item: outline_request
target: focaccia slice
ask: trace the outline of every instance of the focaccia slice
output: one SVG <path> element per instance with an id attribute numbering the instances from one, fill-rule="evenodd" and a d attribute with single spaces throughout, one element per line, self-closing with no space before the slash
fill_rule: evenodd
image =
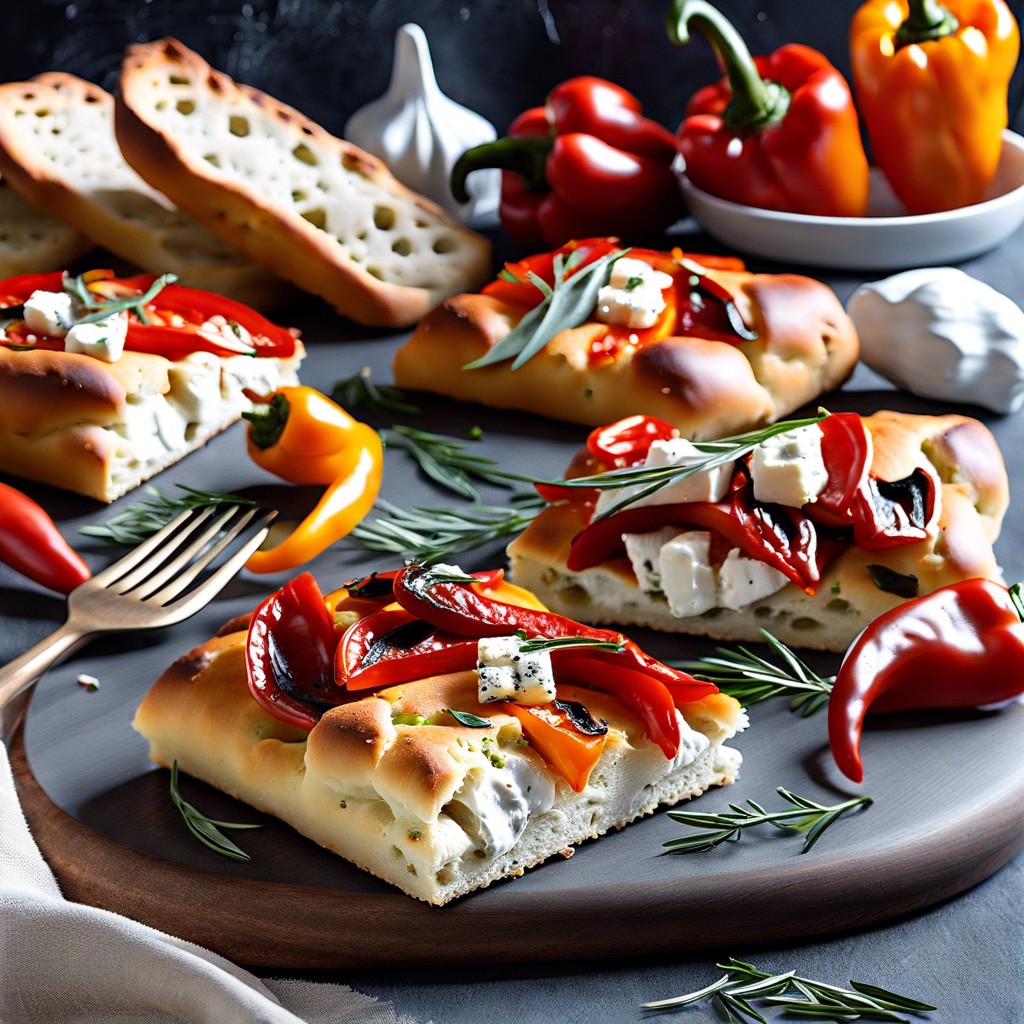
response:
<path id="1" fill-rule="evenodd" d="M 80 230 L 88 238 L 136 266 L 155 274 L 174 273 L 182 284 L 226 295 L 261 309 L 271 309 L 293 293 L 290 286 L 238 252 L 192 218 L 180 212 L 167 198 L 149 186 L 124 160 L 114 135 L 114 98 L 98 86 L 66 73 L 50 72 L 28 81 L 0 84 L 0 168 L 30 203 Z M 55 259 L 34 269 L 45 270 L 68 265 L 72 260 Z"/>
<path id="2" fill-rule="evenodd" d="M 433 203 L 400 184 L 381 161 L 331 134 L 288 106 L 217 71 L 175 39 L 130 46 L 124 62 L 116 118 L 116 135 L 127 160 L 147 181 L 237 249 L 303 289 L 322 297 L 340 312 L 361 323 L 378 326 L 406 326 L 417 321 L 442 298 L 481 284 L 490 272 L 490 243 L 462 227 Z"/>
<path id="3" fill-rule="evenodd" d="M 309 733 L 270 716 L 252 699 L 246 680 L 245 632 L 231 632 L 208 641 L 173 664 L 153 686 L 137 711 L 133 726 L 149 740 L 151 760 L 168 768 L 175 760 L 182 770 L 290 824 L 303 835 L 415 897 L 437 906 L 502 878 L 515 877 L 555 855 L 570 856 L 575 845 L 653 812 L 660 805 L 673 804 L 734 780 L 742 758 L 724 742 L 747 722 L 736 700 L 718 692 L 682 707 L 680 751 L 671 760 L 647 737 L 640 719 L 611 695 L 579 686 L 559 687 L 559 698 L 583 702 L 595 718 L 608 721 L 608 741 L 584 788 L 578 793 L 524 740 L 521 721 L 498 704 L 478 704 L 476 672 L 457 672 L 396 686 L 328 710 Z M 461 726 L 446 709 L 465 710 L 490 720 L 487 729 Z"/>
<path id="4" fill-rule="evenodd" d="M 936 481 L 936 513 L 923 539 L 867 551 L 848 541 L 827 564 L 812 595 L 790 581 L 774 593 L 737 608 L 713 606 L 697 616 L 675 616 L 663 594 L 641 591 L 633 561 L 623 555 L 576 572 L 566 568 L 573 539 L 592 521 L 593 505 L 569 501 L 546 508 L 509 547 L 510 573 L 515 582 L 535 592 L 551 609 L 589 624 L 637 625 L 731 641 L 759 641 L 762 628 L 791 646 L 842 652 L 868 623 L 906 598 L 889 588 L 893 580 L 916 578 L 919 595 L 960 580 L 979 577 L 1002 581 L 993 546 L 1009 501 L 1008 479 L 1002 456 L 989 430 L 979 421 L 958 415 L 922 416 L 883 411 L 863 418 L 873 440 L 872 476 L 884 481 L 903 480 L 920 467 Z M 681 533 L 695 527 L 682 525 L 664 534 Z"/>
<path id="5" fill-rule="evenodd" d="M 492 350 L 530 311 L 530 292 L 499 278 L 479 294 L 460 294 L 444 302 L 426 317 L 394 358 L 393 371 L 397 386 L 598 427 L 637 412 L 658 417 L 678 427 L 684 438 L 701 439 L 720 437 L 774 421 L 841 384 L 852 371 L 860 351 L 856 331 L 835 294 L 822 282 L 792 274 L 751 274 L 736 259 L 700 258 L 633 248 L 627 258 L 641 260 L 673 279 L 663 293 L 666 304 L 652 327 L 636 328 L 602 322 L 596 307 L 580 324 L 559 331 L 540 352 L 513 371 L 509 360 L 475 369 L 463 368 Z M 725 304 L 712 293 L 726 294 L 751 341 L 736 333 L 723 312 Z M 540 255 L 509 266 L 517 278 L 551 261 Z M 562 256 L 583 251 L 590 242 L 563 246 Z M 708 287 L 698 291 L 693 282 L 699 280 Z M 542 295 L 534 290 L 533 306 Z"/>

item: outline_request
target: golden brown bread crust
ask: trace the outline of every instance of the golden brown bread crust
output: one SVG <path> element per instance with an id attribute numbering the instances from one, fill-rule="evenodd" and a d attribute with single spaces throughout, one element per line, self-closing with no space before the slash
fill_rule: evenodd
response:
<path id="1" fill-rule="evenodd" d="M 584 701 L 595 716 L 609 721 L 608 741 L 589 787 L 575 794 L 522 738 L 520 721 L 496 705 L 476 705 L 476 672 L 461 672 L 398 686 L 329 710 L 308 735 L 267 715 L 250 696 L 245 677 L 245 632 L 212 638 L 173 664 L 150 689 L 132 723 L 150 742 L 150 758 L 168 768 L 176 759 L 181 769 L 293 825 L 306 836 L 421 899 L 438 904 L 503 877 L 513 876 L 557 853 L 568 854 L 574 844 L 651 812 L 660 802 L 676 802 L 735 779 L 740 756 L 720 743 L 746 723 L 736 701 L 719 694 L 686 707 L 683 746 L 675 761 L 669 761 L 647 737 L 637 717 L 608 695 L 571 686 L 564 696 Z M 453 722 L 446 708 L 470 709 L 490 719 L 489 728 L 468 728 Z M 513 827 L 520 835 L 507 850 L 499 837 L 523 811 L 529 793 L 530 819 Z M 431 725 L 402 724 L 397 715 L 441 720 Z M 507 793 L 519 792 L 517 812 Z M 491 815 L 478 809 L 490 803 Z"/>
<path id="2" fill-rule="evenodd" d="M 729 290 L 746 324 L 758 333 L 758 341 L 730 343 L 698 337 L 667 337 L 636 348 L 625 346 L 612 361 L 591 361 L 589 347 L 605 330 L 604 324 L 590 322 L 558 334 L 545 349 L 514 372 L 505 363 L 474 370 L 461 369 L 497 344 L 519 322 L 521 311 L 489 295 L 463 294 L 448 300 L 428 315 L 394 358 L 393 369 L 397 386 L 597 426 L 637 413 L 664 418 L 689 439 L 716 438 L 772 422 L 843 382 L 856 364 L 859 348 L 856 332 L 835 294 L 822 282 L 795 275 L 762 275 L 711 269 L 706 274 Z"/>
<path id="3" fill-rule="evenodd" d="M 252 405 L 241 393 L 236 372 L 257 371 L 282 383 L 294 383 L 304 351 L 299 342 L 294 356 L 286 360 L 239 357 L 221 361 L 204 353 L 173 362 L 161 356 L 129 351 L 111 363 L 87 355 L 45 350 L 14 350 L 0 344 L 0 470 L 109 502 L 197 448 L 238 419 L 242 410 Z M 190 389 L 199 377 L 207 381 L 203 389 L 209 401 L 198 414 Z"/>
<path id="4" fill-rule="evenodd" d="M 365 325 L 406 326 L 415 322 L 444 297 L 482 283 L 490 273 L 490 247 L 486 240 L 454 223 L 438 206 L 401 185 L 380 160 L 333 136 L 290 107 L 211 68 L 199 55 L 171 38 L 127 49 L 116 112 L 116 134 L 125 156 L 140 175 L 233 246 L 305 290 L 321 296 L 343 314 Z M 349 205 L 357 198 L 369 207 L 364 225 L 351 226 L 353 237 L 340 239 L 318 223 L 324 210 L 303 214 L 295 202 L 274 201 L 255 174 L 238 173 L 209 162 L 186 140 L 169 132 L 162 111 L 175 105 L 174 81 L 190 84 L 189 102 L 196 118 L 207 117 L 212 130 L 226 132 L 228 119 L 239 118 L 266 129 L 266 154 L 303 152 L 302 160 L 341 166 L 355 185 Z M 358 249 L 368 233 L 390 230 L 373 203 L 392 204 L 407 223 L 401 238 L 396 233 L 391 253 L 406 257 L 397 277 L 364 265 Z M 402 253 L 402 246 L 420 246 L 423 252 Z M 405 272 L 416 263 L 420 270 Z"/>
<path id="5" fill-rule="evenodd" d="M 47 72 L 28 81 L 0 84 L 0 167 L 26 200 L 81 231 L 94 242 L 152 274 L 175 273 L 182 284 L 226 295 L 266 311 L 294 294 L 291 287 L 225 244 L 197 222 L 174 209 L 169 201 L 150 187 L 125 163 L 114 136 L 114 98 L 100 87 L 64 72 Z M 65 262 L 53 262 L 45 270 L 69 265 Z"/>
<path id="6" fill-rule="evenodd" d="M 918 576 L 921 595 L 962 579 L 977 577 L 1003 580 L 992 546 L 1009 502 L 1009 485 L 1003 458 L 989 430 L 981 422 L 960 415 L 920 416 L 884 411 L 864 418 L 874 442 L 873 473 L 882 479 L 899 480 L 920 467 L 941 480 L 941 512 L 927 539 L 870 552 L 850 546 L 827 565 L 814 597 L 790 583 L 775 594 L 738 610 L 720 609 L 695 618 L 676 618 L 665 603 L 640 592 L 629 559 L 621 557 L 578 573 L 568 571 L 566 562 L 573 537 L 587 524 L 589 513 L 579 505 L 549 506 L 509 547 L 512 580 L 534 591 L 551 609 L 584 622 L 644 625 L 667 631 L 702 635 L 721 640 L 759 641 L 762 627 L 789 645 L 842 652 L 865 625 L 903 599 L 874 585 L 867 566 L 880 564 L 900 574 Z"/>

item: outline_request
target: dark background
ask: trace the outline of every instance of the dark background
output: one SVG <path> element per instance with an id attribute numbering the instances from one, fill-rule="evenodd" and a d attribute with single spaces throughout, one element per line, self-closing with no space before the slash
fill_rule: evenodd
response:
<path id="1" fill-rule="evenodd" d="M 552 85 L 576 74 L 597 74 L 627 87 L 642 100 L 649 115 L 675 129 L 690 93 L 718 75 L 709 45 L 699 38 L 683 49 L 670 45 L 662 23 L 668 0 L 376 0 L 73 0 L 3 0 L 0 4 L 0 39 L 4 40 L 3 79 L 18 80 L 46 70 L 66 70 L 115 90 L 121 52 L 126 44 L 174 35 L 232 77 L 269 92 L 340 135 L 350 113 L 385 91 L 390 74 L 395 29 L 411 20 L 421 25 L 428 35 L 439 83 L 446 94 L 488 117 L 502 133 L 521 110 L 540 102 Z M 789 40 L 820 48 L 848 76 L 846 25 L 861 0 L 722 0 L 718 5 L 736 22 L 754 53 L 766 52 Z M 1024 127 L 1024 71 L 1019 66 L 1011 94 L 1011 122 Z M 1010 3 L 1019 21 L 1024 20 L 1024 0 Z"/>

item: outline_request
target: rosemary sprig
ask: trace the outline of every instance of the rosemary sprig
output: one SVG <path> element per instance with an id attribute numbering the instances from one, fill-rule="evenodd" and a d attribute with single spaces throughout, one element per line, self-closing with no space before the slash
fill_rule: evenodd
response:
<path id="1" fill-rule="evenodd" d="M 363 521 L 350 533 L 350 539 L 365 549 L 400 555 L 407 559 L 424 564 L 432 564 L 444 560 L 457 553 L 477 547 L 484 543 L 522 532 L 545 504 L 539 496 L 526 493 L 513 499 L 512 508 L 475 504 L 462 508 L 415 507 L 405 510 L 383 500 L 377 501 L 377 507 L 386 513 L 370 522 Z"/>
<path id="2" fill-rule="evenodd" d="M 63 280 L 64 290 L 70 294 L 82 308 L 94 311 L 76 320 L 78 324 L 96 323 L 102 321 L 119 312 L 126 311 L 134 312 L 142 324 L 150 323 L 143 307 L 154 299 L 164 287 L 175 282 L 178 278 L 173 274 L 165 274 L 157 278 L 144 294 L 118 299 L 111 299 L 98 296 L 90 291 L 83 277 L 75 277 L 65 273 Z"/>
<path id="3" fill-rule="evenodd" d="M 697 678 L 714 683 L 724 692 L 734 697 L 745 707 L 764 700 L 780 696 L 790 697 L 789 708 L 807 718 L 827 704 L 836 676 L 821 676 L 800 659 L 791 649 L 763 628 L 760 633 L 771 651 L 783 664 L 776 664 L 741 646 L 734 650 L 718 647 L 713 656 L 705 656 L 693 661 L 672 662 L 673 666 L 693 674 Z"/>
<path id="4" fill-rule="evenodd" d="M 569 635 L 549 638 L 540 637 L 528 639 L 525 631 L 518 630 L 515 635 L 522 641 L 519 648 L 521 653 L 536 653 L 568 648 L 587 648 L 606 651 L 619 652 L 624 649 L 625 641 L 615 641 L 601 640 L 592 637 L 576 636 Z"/>
<path id="5" fill-rule="evenodd" d="M 552 484 L 564 487 L 595 488 L 600 490 L 629 489 L 618 501 L 595 516 L 595 520 L 611 516 L 639 500 L 675 482 L 734 461 L 744 456 L 766 440 L 779 434 L 818 423 L 830 414 L 822 409 L 813 417 L 778 422 L 765 428 L 719 440 L 693 442 L 695 449 L 708 456 L 684 466 L 668 466 L 660 467 L 638 466 L 611 470 L 603 473 L 563 480 L 536 480 L 532 482 Z"/>
<path id="6" fill-rule="evenodd" d="M 711 998 L 713 1008 L 721 1020 L 732 1022 L 756 1021 L 766 1024 L 766 1020 L 753 1005 L 754 999 L 783 1008 L 787 1016 L 822 1021 L 849 1021 L 870 1020 L 908 1023 L 901 1013 L 922 1014 L 937 1008 L 933 1005 L 888 991 L 877 986 L 851 981 L 848 989 L 798 976 L 795 971 L 773 974 L 734 957 L 715 965 L 726 972 L 722 978 L 702 989 L 684 995 L 642 1004 L 642 1009 L 656 1013 L 675 1011 Z"/>
<path id="7" fill-rule="evenodd" d="M 743 829 L 762 824 L 771 824 L 781 830 L 805 835 L 801 853 L 808 852 L 826 830 L 843 814 L 860 806 L 869 806 L 873 801 L 869 796 L 861 796 L 830 806 L 797 795 L 780 786 L 777 791 L 791 806 L 787 809 L 768 812 L 757 802 L 747 799 L 748 807 L 730 803 L 731 812 L 708 813 L 671 810 L 667 812 L 670 818 L 683 824 L 708 830 L 666 842 L 662 845 L 671 853 L 687 853 L 711 850 L 725 842 L 740 840 Z"/>
<path id="8" fill-rule="evenodd" d="M 145 489 L 149 496 L 145 501 L 129 505 L 101 524 L 83 527 L 80 532 L 85 535 L 98 538 L 110 544 L 134 545 L 156 533 L 183 511 L 210 506 L 256 506 L 256 502 L 236 495 L 208 492 L 177 484 L 183 495 L 169 496 L 150 486 Z"/>
<path id="9" fill-rule="evenodd" d="M 630 249 L 616 249 L 582 268 L 575 269 L 587 253 L 583 250 L 576 250 L 566 259 L 561 253 L 554 258 L 554 286 L 550 287 L 535 274 L 528 274 L 529 281 L 537 287 L 542 296 L 540 303 L 526 314 L 518 324 L 483 356 L 465 365 L 462 369 L 475 369 L 512 359 L 511 370 L 516 370 L 544 348 L 550 340 L 563 330 L 577 326 L 585 321 L 595 306 L 599 290 L 606 283 L 613 263 L 628 253 Z"/>
<path id="10" fill-rule="evenodd" d="M 497 470 L 498 460 L 468 451 L 465 442 L 455 438 L 400 425 L 396 425 L 383 432 L 387 447 L 402 449 L 409 453 L 428 477 L 449 490 L 473 501 L 479 500 L 480 494 L 470 480 L 474 478 L 507 487 L 514 481 L 523 477 Z M 472 439 L 477 440 L 483 434 L 479 432 Z"/>
<path id="11" fill-rule="evenodd" d="M 390 385 L 373 383 L 370 367 L 365 367 L 357 373 L 337 381 L 329 394 L 332 400 L 347 409 L 361 407 L 378 414 L 382 415 L 386 412 L 416 415 L 421 413 L 422 409 L 408 402 L 400 390 Z"/>
<path id="12" fill-rule="evenodd" d="M 178 762 L 174 759 L 171 770 L 170 793 L 172 801 L 181 814 L 190 832 L 205 845 L 215 852 L 232 859 L 248 862 L 252 858 L 221 832 L 221 829 L 248 830 L 263 827 L 259 824 L 236 823 L 214 820 L 207 817 L 193 805 L 182 798 L 178 789 Z"/>

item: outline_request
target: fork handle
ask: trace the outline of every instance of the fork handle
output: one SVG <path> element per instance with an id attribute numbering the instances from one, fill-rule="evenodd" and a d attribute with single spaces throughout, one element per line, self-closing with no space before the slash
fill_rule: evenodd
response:
<path id="1" fill-rule="evenodd" d="M 22 709 L 20 706 L 17 714 L 10 714 L 8 710 L 17 697 L 47 670 L 61 661 L 86 639 L 87 635 L 65 624 L 7 665 L 0 669 L 0 739 L 6 741 L 13 732 Z"/>

